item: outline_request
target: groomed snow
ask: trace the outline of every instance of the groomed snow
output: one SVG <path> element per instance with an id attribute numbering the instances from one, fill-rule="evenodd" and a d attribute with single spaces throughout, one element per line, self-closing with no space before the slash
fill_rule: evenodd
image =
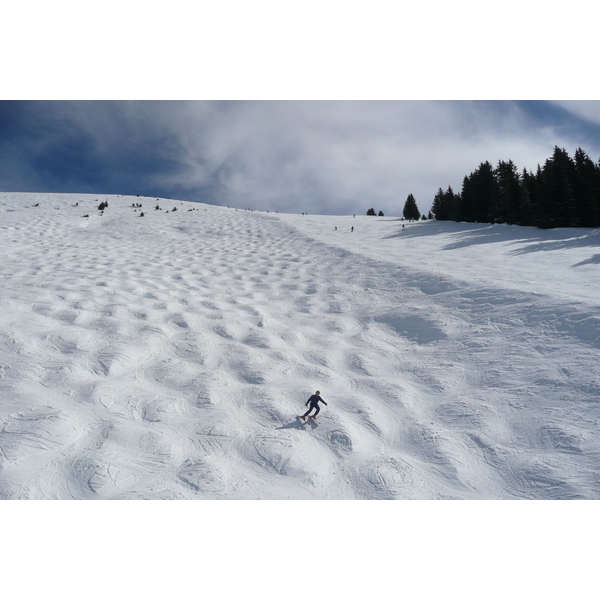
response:
<path id="1" fill-rule="evenodd" d="M 161 199 L 92 195 L 0 193 L 0 499 L 598 499 L 600 495 L 600 380 L 599 233 L 595 229 L 554 230 L 435 222 L 405 223 L 394 217 L 284 215 Z M 307 398 L 318 389 L 327 402 L 314 426 L 297 420 Z M 102 216 L 96 207 L 103 199 L 110 203 Z"/>

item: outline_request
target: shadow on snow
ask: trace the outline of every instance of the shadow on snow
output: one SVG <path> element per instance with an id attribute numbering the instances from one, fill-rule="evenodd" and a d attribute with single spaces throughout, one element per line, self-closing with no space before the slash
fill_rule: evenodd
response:
<path id="1" fill-rule="evenodd" d="M 437 235 L 446 235 L 450 241 L 442 250 L 453 250 L 475 245 L 495 243 L 504 243 L 508 245 L 520 245 L 524 247 L 513 250 L 508 254 L 515 256 L 536 252 L 564 250 L 573 248 L 600 247 L 600 229 L 582 228 L 559 228 L 542 230 L 534 227 L 500 224 L 457 223 L 449 221 L 429 221 L 416 223 L 404 223 L 409 226 L 383 239 L 404 238 L 412 238 Z M 596 255 L 586 260 L 578 263 L 574 267 L 590 264 L 600 264 L 600 255 Z"/>

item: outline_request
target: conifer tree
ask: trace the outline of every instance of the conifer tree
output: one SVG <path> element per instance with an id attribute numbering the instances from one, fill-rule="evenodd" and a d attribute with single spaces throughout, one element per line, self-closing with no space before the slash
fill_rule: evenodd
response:
<path id="1" fill-rule="evenodd" d="M 537 188 L 537 180 L 535 175 L 524 169 L 521 178 L 521 192 L 522 200 L 518 224 L 525 226 L 532 226 L 536 224 L 536 204 L 538 195 Z"/>
<path id="2" fill-rule="evenodd" d="M 457 215 L 461 209 L 462 203 L 462 198 L 460 194 L 454 192 L 451 186 L 449 186 L 445 193 L 445 201 L 449 208 L 451 218 L 455 219 Z"/>
<path id="3" fill-rule="evenodd" d="M 403 210 L 403 215 L 405 219 L 412 220 L 419 220 L 421 214 L 417 206 L 414 196 L 411 194 L 409 194 L 405 203 Z"/>
<path id="4" fill-rule="evenodd" d="M 440 187 L 434 199 L 431 211 L 436 220 L 451 220 L 455 219 L 460 203 L 460 196 L 454 193 L 451 186 L 444 192 Z"/>
<path id="5" fill-rule="evenodd" d="M 474 219 L 476 222 L 487 223 L 492 222 L 493 207 L 496 205 L 498 193 L 498 187 L 493 168 L 490 163 L 487 161 L 482 163 L 475 173 L 474 181 L 473 181 L 475 193 Z"/>
<path id="6" fill-rule="evenodd" d="M 576 217 L 578 224 L 585 227 L 598 227 L 600 215 L 599 213 L 600 171 L 586 153 L 579 147 L 574 154 L 574 171 L 575 177 L 573 185 L 573 189 Z"/>
<path id="7" fill-rule="evenodd" d="M 473 222 L 475 219 L 475 209 L 476 195 L 473 183 L 474 173 L 470 173 L 472 175 L 464 177 L 461 192 L 461 202 L 454 214 L 454 219 L 460 221 Z"/>
<path id="8" fill-rule="evenodd" d="M 574 195 L 572 187 L 575 178 L 574 173 L 575 169 L 573 161 L 568 155 L 566 150 L 555 147 L 552 157 L 546 160 L 542 169 L 540 187 L 543 203 L 540 207 L 540 218 L 538 226 L 543 228 L 566 227 L 572 226 L 577 224 Z"/>
<path id="9" fill-rule="evenodd" d="M 449 211 L 446 206 L 444 202 L 444 193 L 441 187 L 440 187 L 433 200 L 431 211 L 435 217 L 436 220 L 449 220 Z"/>
<path id="10" fill-rule="evenodd" d="M 495 204 L 492 208 L 494 218 L 494 222 L 514 224 L 519 222 L 522 202 L 522 189 L 519 174 L 516 166 L 510 159 L 508 162 L 500 161 L 494 172 L 497 183 L 497 199 Z"/>

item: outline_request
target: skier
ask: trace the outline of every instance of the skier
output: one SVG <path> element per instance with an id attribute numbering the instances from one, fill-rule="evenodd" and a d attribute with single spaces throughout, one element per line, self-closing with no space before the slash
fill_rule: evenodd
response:
<path id="1" fill-rule="evenodd" d="M 315 394 L 310 397 L 305 404 L 306 407 L 310 402 L 310 408 L 305 414 L 300 417 L 303 421 L 314 408 L 317 411 L 310 417 L 315 419 L 317 415 L 320 411 L 319 402 L 323 402 L 326 406 L 327 404 L 320 396 L 320 391 L 316 391 Z"/>

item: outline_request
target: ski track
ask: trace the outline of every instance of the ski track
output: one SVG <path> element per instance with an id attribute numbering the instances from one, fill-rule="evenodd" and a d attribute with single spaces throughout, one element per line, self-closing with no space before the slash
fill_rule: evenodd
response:
<path id="1" fill-rule="evenodd" d="M 436 273 L 390 255 L 379 261 L 349 245 L 347 232 L 334 243 L 317 217 L 269 214 L 170 200 L 115 196 L 0 193 L 0 249 L 3 259 L 0 299 L 0 499 L 595 499 L 600 497 L 600 444 L 596 434 L 600 408 L 600 378 L 597 373 L 600 344 L 600 322 L 598 306 Z M 318 388 L 327 402 L 315 425 L 297 420 L 307 398 Z M 110 204 L 102 217 L 95 206 L 105 198 Z M 142 201 L 145 218 L 130 205 Z"/>

